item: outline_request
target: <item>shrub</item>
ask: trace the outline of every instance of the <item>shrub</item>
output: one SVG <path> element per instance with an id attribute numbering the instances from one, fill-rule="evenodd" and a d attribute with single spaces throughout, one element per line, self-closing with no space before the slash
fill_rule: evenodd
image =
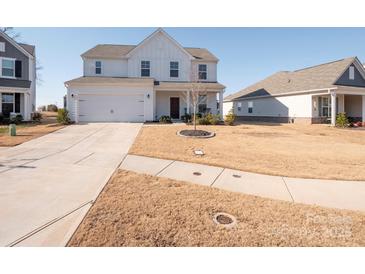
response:
<path id="1" fill-rule="evenodd" d="M 170 116 L 162 116 L 159 118 L 159 122 L 162 123 L 172 123 L 171 118 Z"/>
<path id="2" fill-rule="evenodd" d="M 220 116 L 218 115 L 208 114 L 207 117 L 211 125 L 216 125 L 220 123 Z"/>
<path id="3" fill-rule="evenodd" d="M 36 109 L 38 109 L 38 111 L 42 111 L 42 112 L 47 110 L 46 106 L 42 105 L 44 106 L 40 106 Z"/>
<path id="4" fill-rule="evenodd" d="M 199 125 L 209 125 L 211 124 L 209 119 L 208 116 L 209 115 L 204 115 L 204 116 L 198 119 L 197 121 Z"/>
<path id="5" fill-rule="evenodd" d="M 39 112 L 33 112 L 31 116 L 31 117 L 33 121 L 40 122 L 42 119 L 42 114 Z"/>
<path id="6" fill-rule="evenodd" d="M 341 127 L 347 127 L 349 125 L 349 121 L 345 113 L 341 112 L 343 113 L 338 113 L 336 117 L 336 126 Z"/>
<path id="7" fill-rule="evenodd" d="M 224 119 L 225 124 L 232 126 L 234 125 L 234 123 L 236 116 L 233 112 L 233 110 L 230 110 L 226 116 L 225 117 L 225 121 Z"/>
<path id="8" fill-rule="evenodd" d="M 69 117 L 69 113 L 67 109 L 58 109 L 57 120 L 57 122 L 65 125 L 70 123 L 71 121 Z"/>
<path id="9" fill-rule="evenodd" d="M 186 123 L 190 123 L 192 120 L 192 116 L 190 114 L 186 114 L 182 116 L 181 115 L 181 120 Z"/>
<path id="10" fill-rule="evenodd" d="M 52 104 L 51 104 L 47 106 L 47 111 L 53 112 L 57 112 L 58 111 L 58 107 L 56 105 Z"/>
<path id="11" fill-rule="evenodd" d="M 20 114 L 16 114 L 16 115 L 11 117 L 10 119 L 10 123 L 19 124 L 23 121 L 23 116 Z"/>

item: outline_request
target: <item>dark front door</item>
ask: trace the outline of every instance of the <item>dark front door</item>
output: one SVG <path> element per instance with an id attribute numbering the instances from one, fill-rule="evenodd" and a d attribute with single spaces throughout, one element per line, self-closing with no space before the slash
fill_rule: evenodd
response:
<path id="1" fill-rule="evenodd" d="M 171 97 L 170 100 L 170 117 L 173 119 L 179 119 L 180 110 L 179 107 L 179 98 L 177 97 Z"/>

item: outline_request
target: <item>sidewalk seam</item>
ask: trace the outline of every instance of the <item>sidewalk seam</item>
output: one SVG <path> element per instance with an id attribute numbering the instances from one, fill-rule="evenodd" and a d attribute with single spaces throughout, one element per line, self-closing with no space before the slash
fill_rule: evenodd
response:
<path id="1" fill-rule="evenodd" d="M 285 177 L 281 177 L 283 182 L 284 183 L 287 190 L 291 198 L 292 202 L 295 202 L 293 197 L 290 191 L 284 178 Z"/>
<path id="2" fill-rule="evenodd" d="M 157 172 L 155 176 L 158 176 L 165 170 L 174 163 L 175 163 L 175 160 L 171 160 L 173 161 L 167 165 L 162 169 L 158 172 Z"/>
<path id="3" fill-rule="evenodd" d="M 223 168 L 222 170 L 217 176 L 211 184 L 210 187 L 214 186 L 213 185 L 221 175 L 224 171 L 226 168 Z"/>

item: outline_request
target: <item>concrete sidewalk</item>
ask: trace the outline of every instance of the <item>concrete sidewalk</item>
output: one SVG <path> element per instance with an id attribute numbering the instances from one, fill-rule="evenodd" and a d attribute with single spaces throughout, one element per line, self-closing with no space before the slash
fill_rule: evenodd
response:
<path id="1" fill-rule="evenodd" d="M 281 200 L 306 204 L 342 209 L 365 211 L 365 182 L 355 181 L 343 181 L 311 179 L 290 178 L 277 176 L 271 176 L 251 173 L 218 167 L 191 163 L 131 155 L 127 155 L 120 167 L 122 169 L 178 180 L 215 187 L 226 190 Z"/>

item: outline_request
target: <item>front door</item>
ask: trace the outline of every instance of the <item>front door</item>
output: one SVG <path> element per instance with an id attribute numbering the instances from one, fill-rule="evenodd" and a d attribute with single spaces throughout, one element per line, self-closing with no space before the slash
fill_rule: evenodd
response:
<path id="1" fill-rule="evenodd" d="M 177 97 L 171 97 L 170 100 L 170 117 L 173 119 L 179 119 L 180 110 L 179 107 L 179 98 Z"/>

